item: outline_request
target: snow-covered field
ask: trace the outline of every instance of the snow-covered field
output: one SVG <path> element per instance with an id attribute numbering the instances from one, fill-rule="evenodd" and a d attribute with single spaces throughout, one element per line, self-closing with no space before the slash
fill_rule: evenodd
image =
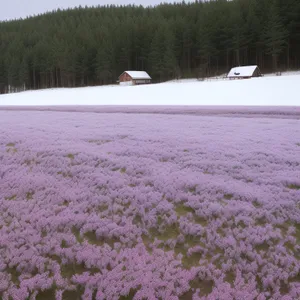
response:
<path id="1" fill-rule="evenodd" d="M 174 81 L 160 84 L 156 84 L 130 87 L 132 86 L 122 87 L 117 85 L 97 87 L 77 88 L 66 88 L 31 91 L 0 96 L 0 106 L 13 106 L 28 105 L 32 106 L 41 105 L 147 105 L 181 105 L 228 106 L 300 106 L 299 88 L 300 78 L 300 74 L 285 76 L 268 76 L 247 80 L 215 80 L 200 82 L 202 81 L 192 80 Z"/>

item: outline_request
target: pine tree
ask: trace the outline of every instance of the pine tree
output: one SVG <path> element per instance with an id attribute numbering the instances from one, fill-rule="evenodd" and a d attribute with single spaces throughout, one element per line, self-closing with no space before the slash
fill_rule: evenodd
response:
<path id="1" fill-rule="evenodd" d="M 164 35 L 162 31 L 158 29 L 155 33 L 150 47 L 149 59 L 150 69 L 154 77 L 155 77 L 160 81 L 162 81 L 163 77 L 163 63 L 164 43 Z"/>
<path id="2" fill-rule="evenodd" d="M 277 0 L 271 0 L 271 4 L 268 18 L 266 26 L 264 32 L 266 51 L 266 53 L 272 55 L 273 69 L 276 72 L 278 68 L 278 60 L 279 56 L 282 52 L 286 44 L 287 35 L 288 33 L 283 24 L 280 16 L 278 7 Z"/>
<path id="3" fill-rule="evenodd" d="M 1 59 L 0 62 L 0 94 L 4 93 L 6 92 L 7 82 L 7 75 L 5 63 L 3 59 Z"/>
<path id="4" fill-rule="evenodd" d="M 114 50 L 110 41 L 107 39 L 108 40 L 103 40 L 101 46 L 98 50 L 97 57 L 96 59 L 97 63 L 96 71 L 98 80 L 100 80 L 100 84 L 108 84 L 114 82 L 114 74 L 115 74 L 113 70 L 114 66 Z"/>
<path id="5" fill-rule="evenodd" d="M 165 29 L 164 35 L 165 35 L 164 43 L 164 47 L 163 64 L 164 76 L 166 79 L 173 78 L 178 78 L 179 74 L 178 68 L 179 69 L 176 58 L 175 50 L 174 45 L 175 37 L 173 32 L 169 24 Z"/>

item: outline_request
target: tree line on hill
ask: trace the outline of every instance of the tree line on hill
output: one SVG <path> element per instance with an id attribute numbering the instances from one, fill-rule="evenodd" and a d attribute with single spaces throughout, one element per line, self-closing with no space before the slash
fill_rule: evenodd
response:
<path id="1" fill-rule="evenodd" d="M 147 70 L 155 82 L 178 78 L 214 76 L 228 72 L 231 67 L 239 65 L 257 64 L 264 72 L 300 68 L 300 0 L 215 0 L 206 2 L 198 1 L 193 3 L 165 4 L 154 7 L 130 6 L 80 7 L 75 9 L 61 10 L 21 20 L 16 20 L 0 23 L 0 93 L 26 89 L 37 89 L 55 87 L 72 87 L 115 83 L 119 75 L 125 70 Z"/>

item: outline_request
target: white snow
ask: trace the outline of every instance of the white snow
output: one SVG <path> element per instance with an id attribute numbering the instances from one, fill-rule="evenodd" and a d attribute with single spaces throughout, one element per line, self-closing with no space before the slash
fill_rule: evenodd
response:
<path id="1" fill-rule="evenodd" d="M 251 77 L 256 69 L 257 67 L 257 65 L 253 65 L 249 66 L 245 66 L 235 67 L 231 69 L 228 75 L 228 77 Z"/>
<path id="2" fill-rule="evenodd" d="M 52 89 L 36 91 L 30 91 L 12 94 L 0 95 L 0 106 L 13 106 L 74 105 L 168 105 L 193 106 L 197 105 L 210 106 L 214 105 L 227 106 L 300 106 L 299 87 L 300 79 L 300 75 L 291 75 L 289 76 L 275 76 L 255 78 L 243 80 L 230 80 L 208 81 L 201 82 L 196 80 L 179 83 L 175 82 L 135 86 L 121 86 L 117 85 L 97 87 Z"/>
<path id="3" fill-rule="evenodd" d="M 151 79 L 151 78 L 147 72 L 143 71 L 126 71 L 121 74 L 121 75 L 125 73 L 126 73 L 133 79 Z"/>

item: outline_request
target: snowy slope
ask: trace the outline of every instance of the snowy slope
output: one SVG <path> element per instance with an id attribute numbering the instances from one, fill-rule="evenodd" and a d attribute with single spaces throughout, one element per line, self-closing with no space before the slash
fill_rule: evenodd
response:
<path id="1" fill-rule="evenodd" d="M 36 91 L 30 91 L 19 93 L 0 96 L 0 106 L 17 105 L 88 105 L 198 105 L 217 105 L 224 106 L 228 105 L 247 106 L 300 106 L 300 94 L 299 89 L 300 75 L 289 75 L 291 76 L 267 77 L 244 80 L 229 80 L 207 81 L 203 82 L 199 81 L 173 82 L 139 86 L 110 86 L 98 87 L 53 89 Z"/>

